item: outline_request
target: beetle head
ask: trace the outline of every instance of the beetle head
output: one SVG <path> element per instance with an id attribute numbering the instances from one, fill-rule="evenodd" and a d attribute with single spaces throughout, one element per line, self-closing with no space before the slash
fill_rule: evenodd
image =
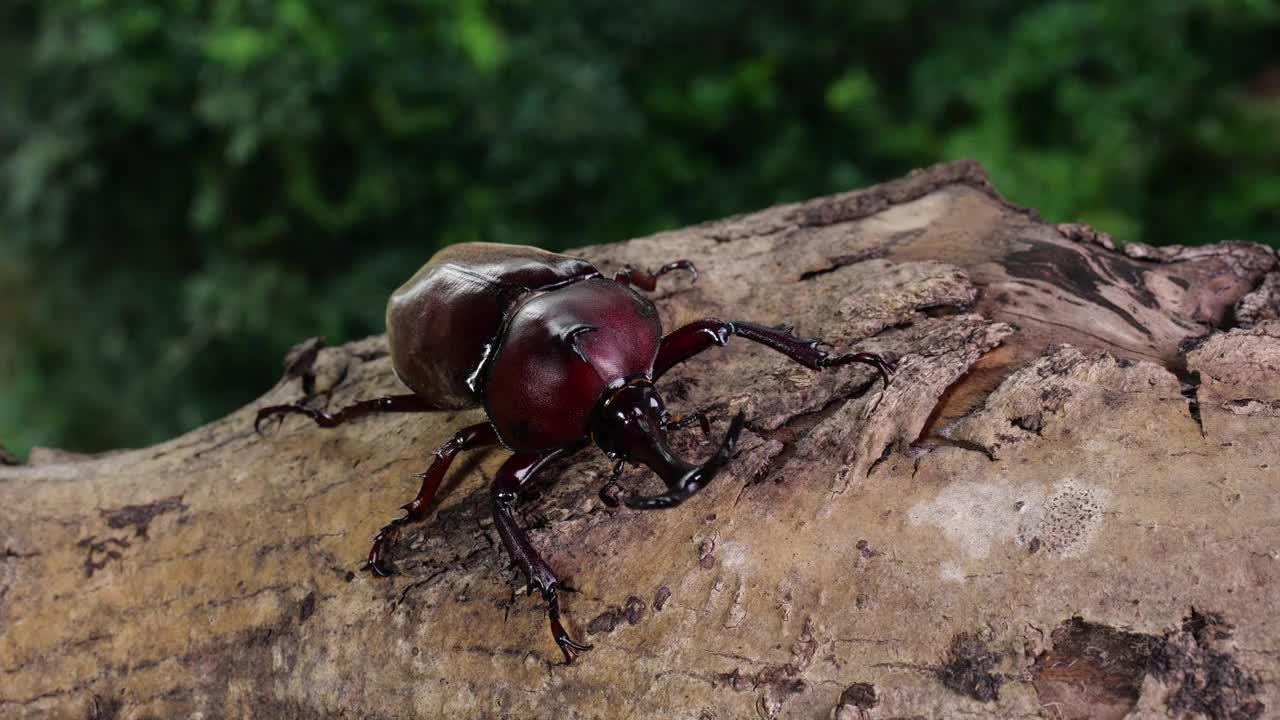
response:
<path id="1" fill-rule="evenodd" d="M 591 420 L 591 435 L 596 444 L 612 458 L 646 465 L 656 473 L 668 487 L 668 492 L 658 496 L 625 498 L 625 504 L 634 509 L 655 509 L 678 505 L 710 482 L 730 458 L 743 424 L 743 414 L 736 415 L 716 453 L 700 466 L 688 463 L 675 455 L 668 445 L 668 429 L 671 419 L 660 396 L 648 378 L 636 378 L 608 393 L 597 408 Z"/>

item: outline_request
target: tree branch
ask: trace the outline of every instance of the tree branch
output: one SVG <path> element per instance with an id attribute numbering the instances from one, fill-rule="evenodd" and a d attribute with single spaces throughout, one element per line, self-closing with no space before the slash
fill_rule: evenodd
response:
<path id="1" fill-rule="evenodd" d="M 950 163 L 884 185 L 580 252 L 606 272 L 691 258 L 702 279 L 664 278 L 657 299 L 665 328 L 707 316 L 791 325 L 844 351 L 890 352 L 900 357 L 897 379 L 883 394 L 870 369 L 855 365 L 815 374 L 741 341 L 674 369 L 659 386 L 675 413 L 749 417 L 735 460 L 708 489 L 676 510 L 644 513 L 608 508 L 595 495 L 612 468 L 597 452 L 556 463 L 522 509 L 534 543 L 578 592 L 563 595 L 567 624 L 596 648 L 566 667 L 547 633 L 541 603 L 520 593 L 489 517 L 485 487 L 506 453 L 491 450 L 459 457 L 433 519 L 402 534 L 390 553 L 402 574 L 382 581 L 358 570 L 372 536 L 412 494 L 433 450 L 480 412 L 370 417 L 330 431 L 295 417 L 260 438 L 252 430 L 256 407 L 298 399 L 305 383 L 331 407 L 400 391 L 380 337 L 318 350 L 254 405 L 162 445 L 89 458 L 37 453 L 35 464 L 0 468 L 0 716 L 18 718 L 318 717 L 828 718 L 937 716 L 1120 717 L 1133 710 L 1251 718 L 1276 709 L 1280 627 L 1273 621 L 1280 580 L 1277 474 L 1280 470 L 1280 266 L 1273 250 L 1234 242 L 1199 248 L 1124 247 L 1082 225 L 1054 226 L 1002 200 L 975 163 Z M 677 435 L 688 456 L 710 452 L 692 428 Z M 637 488 L 653 479 L 631 470 L 620 481 Z"/>

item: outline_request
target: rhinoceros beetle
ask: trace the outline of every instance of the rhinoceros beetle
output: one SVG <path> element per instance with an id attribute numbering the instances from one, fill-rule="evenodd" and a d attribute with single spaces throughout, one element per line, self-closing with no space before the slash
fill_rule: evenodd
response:
<path id="1" fill-rule="evenodd" d="M 384 548 L 397 527 L 423 520 L 453 458 L 462 451 L 500 444 L 515 453 L 500 467 L 492 486 L 492 504 L 497 530 L 509 554 L 544 599 L 553 636 L 568 662 L 592 646 L 575 643 L 561 623 L 557 588 L 564 588 L 517 522 L 513 513 L 518 491 L 546 465 L 593 442 L 616 462 L 613 479 L 600 492 L 605 503 L 617 504 L 604 490 L 612 486 L 626 463 L 647 465 L 666 483 L 665 493 L 624 498 L 626 507 L 642 510 L 675 507 L 699 491 L 728 463 L 744 423 L 743 413 L 735 415 L 715 452 L 699 466 L 684 461 L 668 447 L 668 431 L 696 422 L 709 433 L 709 421 L 700 413 L 684 419 L 670 416 L 654 383 L 676 365 L 736 335 L 765 345 L 814 371 L 857 362 L 875 367 L 887 385 L 894 365 L 879 355 L 863 352 L 833 355 L 787 331 L 746 322 L 700 319 L 664 335 L 655 306 L 633 288 L 654 291 L 658 277 L 677 269 L 698 276 L 692 263 L 679 259 L 651 272 L 626 267 L 608 279 L 587 260 L 530 247 L 488 243 L 462 243 L 443 248 L 389 298 L 385 319 L 394 372 L 413 393 L 363 400 L 331 414 L 297 403 L 260 408 L 254 428 L 272 416 L 298 412 L 328 428 L 374 412 L 420 412 L 484 406 L 488 421 L 463 428 L 437 451 L 416 497 L 402 508 L 407 513 L 384 527 L 374 540 L 366 566 L 379 577 L 391 574 L 381 561 Z"/>

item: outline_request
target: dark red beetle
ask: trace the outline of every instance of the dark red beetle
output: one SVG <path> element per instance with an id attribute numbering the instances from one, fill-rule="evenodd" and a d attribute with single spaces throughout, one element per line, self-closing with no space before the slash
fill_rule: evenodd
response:
<path id="1" fill-rule="evenodd" d="M 632 509 L 673 508 L 703 488 L 728 461 L 744 423 L 742 413 L 734 417 L 719 447 L 702 465 L 691 465 L 668 448 L 667 431 L 696 421 L 709 433 L 709 422 L 699 413 L 686 420 L 671 418 L 653 384 L 673 366 L 736 335 L 759 342 L 814 370 L 856 362 L 874 366 L 887 384 L 893 365 L 872 352 L 832 355 L 782 329 L 711 319 L 695 321 L 664 336 L 655 306 L 630 286 L 653 291 L 658 276 L 679 268 L 698 275 L 689 261 L 674 261 L 651 273 L 628 267 L 608 279 L 586 260 L 529 247 L 467 242 L 442 249 L 390 298 L 386 318 L 391 357 L 397 375 L 414 393 L 361 401 L 330 415 L 298 403 L 261 408 L 254 426 L 277 413 L 303 413 L 327 428 L 373 412 L 415 412 L 484 406 L 489 421 L 461 429 L 436 452 L 417 496 L 403 507 L 408 512 L 377 533 L 367 564 L 376 575 L 389 575 L 380 557 L 393 528 L 426 518 L 429 504 L 457 452 L 500 444 L 514 452 L 495 476 L 492 499 L 497 530 L 510 555 L 547 603 L 552 634 L 568 662 L 589 647 L 574 642 L 561 624 L 555 574 L 536 552 L 512 513 L 519 489 L 551 460 L 571 454 L 592 441 L 617 463 L 611 482 L 600 490 L 602 500 L 617 505 L 606 493 L 626 463 L 647 465 L 664 480 L 667 492 L 623 500 Z"/>

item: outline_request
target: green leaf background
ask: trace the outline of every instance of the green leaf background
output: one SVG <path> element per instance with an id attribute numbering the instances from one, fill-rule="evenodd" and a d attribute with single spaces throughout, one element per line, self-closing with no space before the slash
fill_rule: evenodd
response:
<path id="1" fill-rule="evenodd" d="M 823 0 L 806 3 L 421 0 L 9 0 L 0 7 L 0 442 L 21 454 L 37 443 L 86 451 L 154 443 L 242 405 L 273 383 L 285 348 L 317 333 L 335 343 L 380 331 L 384 297 L 436 249 L 454 241 L 483 240 L 560 247 L 608 242 L 892 178 L 920 165 L 963 157 L 978 158 L 1004 193 L 1054 220 L 1087 221 L 1126 241 L 1196 244 L 1236 238 L 1280 245 L 1280 2 L 1269 0 L 866 2 Z"/>

